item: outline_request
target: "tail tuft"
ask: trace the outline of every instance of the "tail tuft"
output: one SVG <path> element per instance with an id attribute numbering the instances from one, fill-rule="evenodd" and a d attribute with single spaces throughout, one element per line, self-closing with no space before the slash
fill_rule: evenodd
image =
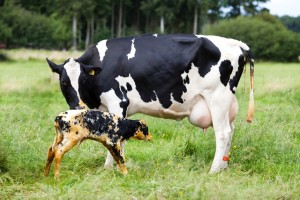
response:
<path id="1" fill-rule="evenodd" d="M 252 122 L 254 114 L 254 60 L 250 57 L 248 58 L 250 61 L 250 98 L 249 102 L 248 113 L 246 121 L 250 123 L 251 122 Z M 249 55 L 251 56 L 251 54 Z"/>

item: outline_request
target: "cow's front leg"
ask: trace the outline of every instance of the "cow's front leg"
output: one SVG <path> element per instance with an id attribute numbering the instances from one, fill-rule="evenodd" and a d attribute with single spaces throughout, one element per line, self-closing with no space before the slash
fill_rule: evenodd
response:
<path id="1" fill-rule="evenodd" d="M 107 151 L 106 161 L 105 162 L 104 166 L 105 168 L 109 168 L 113 167 L 113 159 L 114 161 L 112 154 L 111 155 L 110 151 Z"/>

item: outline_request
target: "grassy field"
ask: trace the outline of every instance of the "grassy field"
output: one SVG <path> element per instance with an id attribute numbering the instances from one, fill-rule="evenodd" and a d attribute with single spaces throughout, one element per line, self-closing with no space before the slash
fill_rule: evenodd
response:
<path id="1" fill-rule="evenodd" d="M 45 61 L 41 61 L 33 59 L 7 62 L 0 62 L 0 168 L 0 199 L 300 199 L 300 64 L 257 63 L 255 67 L 255 118 L 252 124 L 245 123 L 248 102 L 249 70 L 247 65 L 246 84 L 242 77 L 237 94 L 240 108 L 235 124 L 236 128 L 231 153 L 230 168 L 224 172 L 212 175 L 208 173 L 214 155 L 215 145 L 214 133 L 211 128 L 206 135 L 199 129 L 189 124 L 187 120 L 179 122 L 149 117 L 142 115 L 136 115 L 132 118 L 145 118 L 155 139 L 151 142 L 135 141 L 129 141 L 126 146 L 127 163 L 129 174 L 125 177 L 115 168 L 107 170 L 103 168 L 107 150 L 102 145 L 93 141 L 87 141 L 66 154 L 62 162 L 60 181 L 53 181 L 53 168 L 48 178 L 42 175 L 48 146 L 52 143 L 54 135 L 53 120 L 57 114 L 68 109 L 57 83 Z"/>

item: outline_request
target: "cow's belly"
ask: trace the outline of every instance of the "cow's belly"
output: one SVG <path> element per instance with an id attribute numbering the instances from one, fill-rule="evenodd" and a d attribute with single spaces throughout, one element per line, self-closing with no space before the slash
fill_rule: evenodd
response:
<path id="1" fill-rule="evenodd" d="M 127 112 L 128 116 L 132 115 L 136 113 L 141 113 L 152 116 L 157 117 L 169 119 L 181 120 L 186 117 L 190 114 L 187 104 L 174 103 L 168 108 L 167 109 L 162 107 L 162 105 L 158 102 L 151 102 L 147 103 L 139 101 L 135 101 L 134 99 L 131 99 L 130 102 Z"/>
<path id="2" fill-rule="evenodd" d="M 163 108 L 159 101 L 154 101 L 146 103 L 137 98 L 129 98 L 130 104 L 129 104 L 127 112 L 128 116 L 132 115 L 136 113 L 141 113 L 157 117 L 169 119 L 181 120 L 186 117 L 188 117 L 194 112 L 193 109 L 196 104 L 199 110 L 208 110 L 207 106 L 206 106 L 204 98 L 200 95 L 196 95 L 198 96 L 193 96 L 192 98 L 188 98 L 182 103 L 177 102 L 173 100 L 171 106 L 168 108 Z M 210 116 L 209 112 L 205 112 Z"/>
<path id="3" fill-rule="evenodd" d="M 143 103 L 134 101 L 134 99 L 131 100 L 127 112 L 128 116 L 132 115 L 136 113 L 141 113 L 152 116 L 157 117 L 169 119 L 181 120 L 187 116 L 190 122 L 190 123 L 198 127 L 205 129 L 213 125 L 212 120 L 211 114 L 206 102 L 202 95 L 198 95 L 190 100 L 186 101 L 182 104 L 174 102 L 168 109 L 163 108 L 158 102 Z M 229 112 L 229 119 L 232 123 L 237 114 L 238 110 L 238 105 L 236 97 L 234 96 Z"/>
<path id="4" fill-rule="evenodd" d="M 206 102 L 202 95 L 198 94 L 197 95 L 193 95 L 190 93 L 184 97 L 186 97 L 184 103 L 180 103 L 173 100 L 171 106 L 168 108 L 163 108 L 159 101 L 145 102 L 140 99 L 142 98 L 137 98 L 133 95 L 129 96 L 129 104 L 126 111 L 127 117 L 137 113 L 141 113 L 152 116 L 161 118 L 170 119 L 181 120 L 187 116 L 189 120 L 193 125 L 205 129 L 212 126 L 212 117 Z M 110 95 L 107 94 L 101 97 L 103 103 L 100 107 L 100 110 L 104 111 L 108 111 L 118 115 L 122 116 L 122 109 L 115 105 L 119 105 L 121 103 L 118 101 L 114 102 L 113 99 L 118 99 L 111 90 Z M 234 96 L 229 112 L 229 118 L 231 123 L 233 121 L 238 111 L 238 104 L 235 96 Z"/>

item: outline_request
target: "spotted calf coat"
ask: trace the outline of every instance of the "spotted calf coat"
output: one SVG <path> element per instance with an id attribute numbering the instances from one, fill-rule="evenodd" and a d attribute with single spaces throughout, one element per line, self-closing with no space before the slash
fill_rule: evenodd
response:
<path id="1" fill-rule="evenodd" d="M 95 140 L 102 143 L 110 152 L 117 163 L 121 171 L 126 174 L 127 173 L 127 169 L 125 165 L 125 158 L 121 148 L 124 142 L 132 138 L 143 140 L 150 140 L 152 136 L 148 132 L 148 128 L 142 120 L 132 120 L 119 117 L 111 113 L 103 112 L 96 110 L 69 110 L 58 115 L 55 119 L 54 125 L 56 132 L 54 143 L 48 148 L 48 156 L 45 168 L 44 174 L 48 175 L 52 161 L 55 159 L 55 178 L 59 175 L 60 162 L 64 154 L 76 145 L 87 139 Z"/>

